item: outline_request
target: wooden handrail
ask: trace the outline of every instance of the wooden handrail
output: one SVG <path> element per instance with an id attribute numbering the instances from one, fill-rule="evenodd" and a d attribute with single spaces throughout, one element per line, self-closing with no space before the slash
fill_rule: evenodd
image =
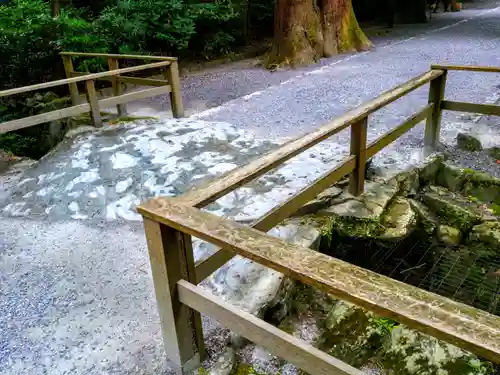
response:
<path id="1" fill-rule="evenodd" d="M 354 156 L 350 156 L 345 159 L 334 169 L 325 173 L 309 185 L 304 188 L 281 204 L 268 212 L 250 226 L 265 233 L 296 212 L 301 207 L 321 192 L 354 170 L 356 158 Z M 196 266 L 196 279 L 199 283 L 228 261 L 233 258 L 235 254 L 228 250 L 219 248 L 209 257 L 200 261 Z"/>
<path id="2" fill-rule="evenodd" d="M 129 60 L 136 59 L 147 60 L 170 61 L 175 61 L 179 60 L 175 57 L 144 55 L 125 55 L 119 54 L 97 53 L 71 52 L 60 52 L 61 57 L 62 56 L 88 57 L 104 57 L 108 58 L 109 57 L 117 59 L 125 59 Z"/>
<path id="3" fill-rule="evenodd" d="M 92 73 L 76 77 L 69 78 L 48 82 L 17 88 L 1 91 L 0 92 L 0 97 L 4 97 L 17 94 L 43 89 L 90 80 L 96 80 L 101 78 L 113 76 L 121 74 L 150 69 L 159 68 L 170 65 L 172 61 L 160 61 L 162 62 L 157 62 L 138 66 L 125 68 L 103 72 L 97 73 Z"/>
<path id="4" fill-rule="evenodd" d="M 384 276 L 315 251 L 290 244 L 283 240 L 266 234 L 254 229 L 180 203 L 175 197 L 168 199 L 152 199 L 140 205 L 137 210 L 146 218 L 165 225 L 176 230 L 232 251 L 238 254 L 307 284 L 320 289 L 336 297 L 365 308 L 379 315 L 395 319 L 401 323 L 480 355 L 496 363 L 500 363 L 500 317 Z"/>
<path id="5" fill-rule="evenodd" d="M 241 334 L 248 339 L 266 346 L 270 352 L 297 366 L 308 373 L 316 375 L 363 375 L 363 372 L 339 360 L 293 336 L 288 334 L 253 315 L 237 308 L 215 296 L 209 292 L 184 280 L 180 280 L 177 284 L 180 302 L 194 309 L 221 322 L 223 326 Z"/>
<path id="6" fill-rule="evenodd" d="M 310 133 L 287 143 L 281 147 L 254 161 L 223 176 L 204 187 L 189 191 L 181 197 L 185 204 L 200 208 L 207 205 L 244 184 L 260 176 L 316 144 L 345 129 L 354 123 L 420 87 L 443 74 L 442 70 L 432 70 L 414 78 L 382 94 L 376 98 L 348 112 L 329 123 Z"/>
<path id="7" fill-rule="evenodd" d="M 485 72 L 500 73 L 500 67 L 484 66 L 472 66 L 458 65 L 436 64 L 432 64 L 430 69 L 445 70 L 465 71 L 480 72 Z"/>

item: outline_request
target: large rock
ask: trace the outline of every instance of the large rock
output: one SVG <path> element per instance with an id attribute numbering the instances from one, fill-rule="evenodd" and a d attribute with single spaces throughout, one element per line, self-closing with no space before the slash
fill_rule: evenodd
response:
<path id="1" fill-rule="evenodd" d="M 457 136 L 457 144 L 458 148 L 468 151 L 481 151 L 483 148 L 481 143 L 480 140 L 469 134 L 461 133 L 460 132 Z"/>
<path id="2" fill-rule="evenodd" d="M 469 241 L 474 242 L 478 242 L 482 243 L 491 248 L 497 251 L 500 256 L 500 223 L 497 221 L 488 221 L 481 224 L 474 226 L 471 231 L 469 235 Z"/>
<path id="3" fill-rule="evenodd" d="M 381 183 L 367 182 L 364 194 L 359 197 L 355 197 L 346 192 L 334 200 L 331 206 L 318 212 L 317 215 L 330 218 L 330 225 L 333 230 L 341 236 L 348 237 L 368 238 L 377 236 L 383 233 L 384 229 L 381 223 L 382 216 L 389 202 L 395 197 L 398 192 L 399 188 L 396 181 L 385 183 Z"/>
<path id="4" fill-rule="evenodd" d="M 339 197 L 343 192 L 341 188 L 334 186 L 332 186 L 321 193 L 314 199 L 308 202 L 303 206 L 299 210 L 292 215 L 295 216 L 301 216 L 314 213 L 328 206 L 332 203 L 334 199 Z"/>
<path id="5" fill-rule="evenodd" d="M 456 228 L 450 226 L 444 225 L 439 225 L 437 233 L 438 239 L 438 240 L 442 242 L 446 245 L 452 246 L 456 246 L 459 245 L 462 239 L 462 234 L 460 230 Z"/>
<path id="6" fill-rule="evenodd" d="M 429 210 L 425 205 L 418 201 L 413 199 L 409 199 L 410 204 L 412 208 L 417 215 L 418 219 L 418 225 L 423 231 L 429 235 L 433 234 L 438 224 L 438 221 L 434 213 Z"/>
<path id="7" fill-rule="evenodd" d="M 466 196 L 475 198 L 483 202 L 499 204 L 500 202 L 500 179 L 496 178 L 486 173 L 469 169 L 463 169 L 463 182 L 461 190 L 462 194 Z"/>
<path id="8" fill-rule="evenodd" d="M 320 337 L 320 347 L 337 358 L 359 368 L 374 363 L 386 374 L 411 375 L 446 375 L 487 374 L 488 364 L 480 362 L 477 357 L 454 346 L 413 330 L 390 319 L 380 317 L 357 306 L 339 300 L 332 308 L 328 315 L 324 325 L 324 330 Z"/>
<path id="9" fill-rule="evenodd" d="M 382 225 L 385 229 L 383 233 L 378 238 L 385 240 L 400 240 L 408 236 L 416 227 L 417 221 L 417 217 L 411 206 L 410 202 L 406 199 L 401 197 L 396 197 L 390 204 L 381 221 Z"/>
<path id="10" fill-rule="evenodd" d="M 444 162 L 441 167 L 438 174 L 436 183 L 441 186 L 446 188 L 451 191 L 455 192 L 459 192 L 464 182 L 463 169 L 459 168 L 448 163 Z"/>
<path id="11" fill-rule="evenodd" d="M 424 195 L 423 198 L 424 203 L 442 219 L 447 224 L 466 232 L 475 225 L 480 223 L 483 219 L 485 214 L 474 202 L 470 202 L 462 197 L 451 192 L 444 188 L 432 186 Z"/>

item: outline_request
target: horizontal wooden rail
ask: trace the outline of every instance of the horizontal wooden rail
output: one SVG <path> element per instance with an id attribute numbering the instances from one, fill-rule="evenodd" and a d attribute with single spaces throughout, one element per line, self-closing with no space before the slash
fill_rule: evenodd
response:
<path id="1" fill-rule="evenodd" d="M 318 194 L 353 171 L 355 167 L 356 163 L 355 157 L 350 156 L 334 169 L 325 173 L 310 185 L 306 187 L 283 203 L 267 213 L 250 226 L 265 233 L 290 216 L 305 204 L 314 198 Z M 226 249 L 217 249 L 216 252 L 209 257 L 201 261 L 196 264 L 196 279 L 198 283 L 203 280 L 235 256 L 235 253 Z"/>
<path id="2" fill-rule="evenodd" d="M 500 106 L 496 105 L 479 104 L 473 103 L 453 101 L 443 100 L 441 103 L 441 108 L 444 110 L 463 112 L 473 113 L 477 113 L 485 115 L 491 115 L 500 116 Z"/>
<path id="3" fill-rule="evenodd" d="M 366 156 L 368 160 L 369 159 L 385 147 L 393 142 L 410 130 L 419 123 L 423 121 L 429 117 L 432 113 L 435 104 L 429 104 L 420 111 L 410 117 L 391 131 L 378 138 L 372 142 L 367 146 Z"/>
<path id="4" fill-rule="evenodd" d="M 0 123 L 0 134 L 6 133 L 12 131 L 18 130 L 36 125 L 69 117 L 77 116 L 90 111 L 90 106 L 87 102 L 79 105 L 61 109 L 56 110 L 32 116 Z"/>
<path id="5" fill-rule="evenodd" d="M 201 288 L 181 279 L 177 284 L 180 301 L 191 308 L 217 320 L 225 327 L 240 334 L 249 340 L 265 347 L 273 354 L 282 358 L 310 374 L 321 375 L 362 375 L 362 372 L 331 356 L 295 337 L 284 332 L 249 313 L 243 311 L 227 303 Z"/>
<path id="6" fill-rule="evenodd" d="M 148 60 L 169 61 L 177 61 L 178 59 L 174 57 L 162 56 L 140 55 L 128 55 L 118 54 L 96 53 L 72 52 L 61 52 L 60 55 L 63 56 L 86 57 L 100 57 L 131 60 L 134 59 Z"/>
<path id="7" fill-rule="evenodd" d="M 164 86 L 170 83 L 166 80 L 148 78 L 136 77 L 122 76 L 117 77 L 117 79 L 120 83 L 127 83 L 146 86 Z M 82 77 L 91 73 L 79 72 L 74 71 L 69 74 L 73 77 Z M 104 81 L 113 82 L 115 78 L 113 77 L 105 77 L 96 79 L 99 81 Z"/>
<path id="8" fill-rule="evenodd" d="M 1 91 L 0 92 L 0 97 L 4 97 L 17 94 L 64 85 L 91 80 L 97 80 L 101 78 L 107 77 L 149 69 L 161 68 L 170 65 L 171 61 L 162 61 L 149 64 L 146 64 L 138 66 L 112 70 L 104 72 L 87 74 L 82 76 L 74 77 L 28 86 Z"/>
<path id="9" fill-rule="evenodd" d="M 189 205 L 200 208 L 209 204 L 231 191 L 260 176 L 309 148 L 339 132 L 372 113 L 443 74 L 442 70 L 432 70 L 414 78 L 384 93 L 375 99 L 350 111 L 315 131 L 287 143 L 278 149 L 240 168 L 229 173 L 204 187 L 189 191 L 182 196 L 182 201 Z"/>
<path id="10" fill-rule="evenodd" d="M 162 86 L 128 93 L 113 97 L 109 97 L 104 99 L 99 100 L 99 105 L 101 108 L 108 107 L 120 104 L 155 96 L 165 94 L 171 92 L 170 86 Z"/>
<path id="11" fill-rule="evenodd" d="M 379 315 L 395 319 L 401 323 L 461 347 L 496 363 L 500 363 L 500 317 L 489 314 L 485 312 L 350 264 L 318 252 L 290 244 L 281 239 L 270 236 L 255 229 L 226 220 L 209 213 L 181 204 L 174 199 L 153 199 L 139 206 L 138 211 L 145 217 L 213 244 L 227 249 L 286 275 L 331 294 L 336 297 L 363 307 Z"/>
<path id="12" fill-rule="evenodd" d="M 447 70 L 464 71 L 481 72 L 485 72 L 500 73 L 500 67 L 482 66 L 470 66 L 458 65 L 436 64 L 432 64 L 430 69 Z"/>

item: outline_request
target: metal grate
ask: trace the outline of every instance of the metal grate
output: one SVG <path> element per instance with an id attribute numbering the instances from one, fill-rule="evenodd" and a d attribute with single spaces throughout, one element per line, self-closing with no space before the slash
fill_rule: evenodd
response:
<path id="1" fill-rule="evenodd" d="M 387 276 L 489 312 L 500 316 L 500 248 L 495 251 L 479 247 L 443 247 L 417 236 L 413 236 L 407 239 L 391 245 L 382 246 L 378 243 L 359 240 L 343 242 L 334 249 L 332 255 L 349 262 Z"/>

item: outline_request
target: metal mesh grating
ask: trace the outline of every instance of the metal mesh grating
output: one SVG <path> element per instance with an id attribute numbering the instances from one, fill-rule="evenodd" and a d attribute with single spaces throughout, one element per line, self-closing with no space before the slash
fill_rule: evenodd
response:
<path id="1" fill-rule="evenodd" d="M 391 245 L 381 246 L 372 242 L 357 240 L 344 242 L 334 250 L 332 255 L 349 262 L 401 281 L 495 314 L 500 316 L 500 248 L 496 252 L 479 247 L 446 247 L 438 246 L 432 242 L 415 237 L 411 237 L 403 241 Z"/>

